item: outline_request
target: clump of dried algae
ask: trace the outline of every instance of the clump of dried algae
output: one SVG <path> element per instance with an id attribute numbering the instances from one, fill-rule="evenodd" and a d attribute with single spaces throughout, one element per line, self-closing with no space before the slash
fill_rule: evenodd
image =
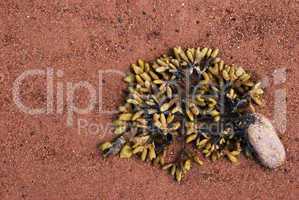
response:
<path id="1" fill-rule="evenodd" d="M 240 66 L 226 64 L 218 55 L 219 49 L 201 48 L 189 48 L 184 50 L 180 46 L 173 49 L 172 55 L 163 55 L 152 62 L 146 62 L 140 59 L 136 63 L 131 65 L 131 70 L 123 80 L 128 83 L 127 95 L 124 104 L 119 107 L 119 113 L 117 119 L 113 121 L 115 138 L 100 145 L 100 149 L 105 157 L 112 155 L 118 155 L 122 158 L 130 158 L 134 156 L 157 165 L 166 170 L 180 182 L 195 163 L 202 166 L 203 162 L 200 157 L 205 157 L 215 161 L 221 158 L 225 157 L 233 163 L 238 163 L 238 156 L 242 151 L 249 157 L 251 153 L 251 146 L 248 142 L 246 130 L 255 120 L 252 114 L 255 110 L 255 105 L 261 105 L 263 90 L 260 83 L 253 81 L 250 73 Z M 165 163 L 167 151 L 173 143 L 182 143 L 181 147 L 174 162 Z"/>

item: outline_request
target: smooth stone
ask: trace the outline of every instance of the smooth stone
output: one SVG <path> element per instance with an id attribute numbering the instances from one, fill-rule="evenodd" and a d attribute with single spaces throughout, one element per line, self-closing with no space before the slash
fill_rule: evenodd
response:
<path id="1" fill-rule="evenodd" d="M 255 114 L 255 122 L 249 126 L 247 131 L 248 137 L 250 143 L 254 149 L 261 163 L 265 166 L 272 169 L 276 168 L 280 166 L 284 163 L 286 158 L 286 154 L 285 149 L 278 136 L 270 120 L 260 114 Z"/>

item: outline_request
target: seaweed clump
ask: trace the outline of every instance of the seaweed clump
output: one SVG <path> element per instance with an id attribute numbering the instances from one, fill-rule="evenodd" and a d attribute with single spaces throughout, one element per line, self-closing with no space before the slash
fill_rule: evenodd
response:
<path id="1" fill-rule="evenodd" d="M 200 155 L 215 161 L 221 158 L 225 157 L 233 163 L 239 163 L 238 158 L 241 152 L 251 156 L 251 149 L 246 138 L 246 128 L 255 121 L 251 113 L 255 112 L 255 105 L 262 105 L 263 90 L 260 83 L 254 82 L 250 73 L 246 72 L 242 67 L 234 65 L 227 65 L 218 55 L 220 50 L 207 48 L 189 48 L 184 50 L 180 47 L 175 47 L 172 55 L 163 55 L 150 63 L 140 59 L 136 63 L 131 65 L 131 71 L 123 80 L 128 83 L 128 93 L 124 104 L 118 108 L 119 114 L 113 122 L 115 128 L 114 132 L 116 136 L 113 140 L 99 145 L 105 157 L 112 155 L 118 155 L 122 158 L 138 157 L 143 161 L 149 161 L 160 166 L 163 170 L 168 170 L 179 183 L 191 168 L 192 163 L 203 164 Z M 181 144 L 176 159 L 166 164 L 167 149 L 175 143 Z"/>

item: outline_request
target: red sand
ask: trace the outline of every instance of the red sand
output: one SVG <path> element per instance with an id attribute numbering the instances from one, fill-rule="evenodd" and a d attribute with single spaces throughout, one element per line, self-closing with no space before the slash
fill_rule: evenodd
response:
<path id="1" fill-rule="evenodd" d="M 268 1 L 199 1 L 193 0 L 169 1 L 114 1 L 79 0 L 59 1 L 24 1 L 1 0 L 0 5 L 0 151 L 0 199 L 157 199 L 299 199 L 298 171 L 299 166 L 298 148 L 299 138 L 298 107 L 299 73 L 298 66 L 299 40 L 298 13 L 299 5 L 295 0 L 283 1 L 278 0 Z M 149 61 L 177 45 L 186 46 L 204 46 L 217 47 L 222 50 L 222 56 L 226 62 L 239 64 L 255 72 L 260 77 L 270 76 L 275 69 L 283 67 L 287 68 L 287 82 L 280 85 L 273 85 L 271 79 L 266 96 L 266 106 L 260 111 L 270 117 L 273 111 L 273 95 L 276 88 L 287 88 L 287 132 L 280 135 L 287 150 L 287 161 L 285 165 L 274 171 L 267 170 L 255 162 L 242 157 L 240 165 L 234 166 L 225 160 L 214 163 L 206 162 L 202 168 L 194 167 L 182 183 L 178 184 L 162 170 L 136 160 L 122 160 L 115 157 L 104 161 L 98 154 L 96 144 L 111 136 L 111 132 L 103 130 L 96 135 L 79 135 L 77 127 L 66 128 L 66 111 L 63 115 L 57 114 L 31 116 L 20 111 L 12 100 L 12 86 L 14 81 L 20 74 L 29 69 L 44 69 L 51 67 L 64 70 L 63 83 L 87 80 L 97 87 L 97 71 L 101 69 L 115 69 L 127 71 L 130 63 L 141 57 Z M 124 86 L 120 76 L 107 75 L 103 82 L 103 108 L 108 109 L 115 109 L 122 101 L 121 90 Z M 22 85 L 22 98 L 27 105 L 38 106 L 45 105 L 46 95 L 44 78 L 32 78 Z M 105 124 L 111 122 L 111 115 L 104 115 L 95 112 L 79 117 L 98 124 Z M 84 105 L 87 99 L 86 93 L 80 92 L 75 102 Z"/>

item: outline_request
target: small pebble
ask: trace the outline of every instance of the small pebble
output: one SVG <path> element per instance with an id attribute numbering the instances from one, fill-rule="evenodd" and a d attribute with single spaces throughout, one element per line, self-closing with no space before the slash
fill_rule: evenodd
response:
<path id="1" fill-rule="evenodd" d="M 270 120 L 263 116 L 259 114 L 255 114 L 256 121 L 248 127 L 248 138 L 250 143 L 254 149 L 261 163 L 265 166 L 272 169 L 276 168 L 280 166 L 284 163 L 286 158 L 286 154 L 285 149 L 278 136 Z"/>

